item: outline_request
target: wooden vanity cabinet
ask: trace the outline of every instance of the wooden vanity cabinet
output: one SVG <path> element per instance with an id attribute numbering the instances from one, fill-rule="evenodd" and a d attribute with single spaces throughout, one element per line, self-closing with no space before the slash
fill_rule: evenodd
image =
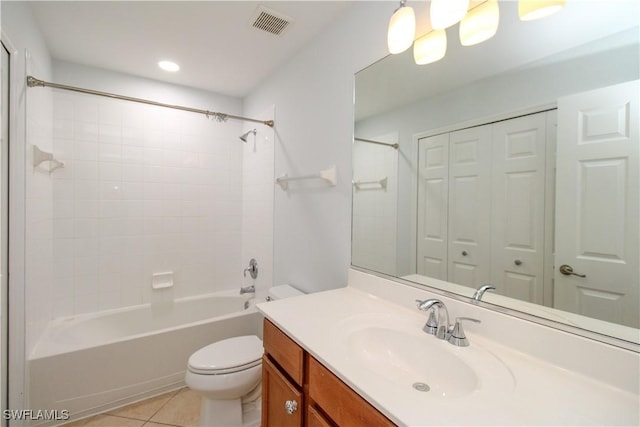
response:
<path id="1" fill-rule="evenodd" d="M 392 422 L 299 346 L 284 333 L 265 318 L 263 340 L 265 352 L 263 362 L 262 427 L 283 427 L 296 426 L 317 427 L 348 426 L 394 426 Z"/>

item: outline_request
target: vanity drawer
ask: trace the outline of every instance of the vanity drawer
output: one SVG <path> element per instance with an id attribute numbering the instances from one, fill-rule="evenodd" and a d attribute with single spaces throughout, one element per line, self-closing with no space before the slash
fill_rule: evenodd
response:
<path id="1" fill-rule="evenodd" d="M 339 426 L 395 426 L 392 422 L 315 359 L 308 355 L 308 373 L 309 397 L 316 404 Z"/>
<path id="2" fill-rule="evenodd" d="M 304 365 L 304 350 L 268 320 L 264 318 L 263 340 L 265 351 L 298 386 L 302 387 L 303 383 Z"/>

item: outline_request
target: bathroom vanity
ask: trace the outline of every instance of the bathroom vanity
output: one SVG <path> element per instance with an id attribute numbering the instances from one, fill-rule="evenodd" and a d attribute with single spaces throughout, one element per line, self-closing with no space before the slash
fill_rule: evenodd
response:
<path id="1" fill-rule="evenodd" d="M 393 426 L 393 423 L 342 381 L 271 322 L 265 318 L 263 339 L 265 351 L 263 359 L 263 397 L 262 418 L 263 426 L 285 427 L 306 425 L 312 426 L 351 425 L 382 426 Z"/>
<path id="2" fill-rule="evenodd" d="M 602 343 L 496 312 L 468 303 L 352 269 L 347 287 L 258 305 L 258 309 L 265 315 L 263 379 L 263 426 L 308 425 L 638 425 L 640 421 L 640 357 L 637 352 Z M 483 323 L 465 323 L 469 347 L 458 347 L 422 331 L 429 315 L 418 310 L 415 301 L 436 298 L 445 303 L 453 324 L 456 317 L 472 317 Z"/>

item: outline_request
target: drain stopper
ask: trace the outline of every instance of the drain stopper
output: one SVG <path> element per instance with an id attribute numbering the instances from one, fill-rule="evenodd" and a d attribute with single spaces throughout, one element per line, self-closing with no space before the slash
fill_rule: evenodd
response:
<path id="1" fill-rule="evenodd" d="M 426 383 L 418 382 L 417 382 L 412 385 L 414 389 L 415 389 L 422 392 L 427 392 L 431 389 L 430 388 Z"/>

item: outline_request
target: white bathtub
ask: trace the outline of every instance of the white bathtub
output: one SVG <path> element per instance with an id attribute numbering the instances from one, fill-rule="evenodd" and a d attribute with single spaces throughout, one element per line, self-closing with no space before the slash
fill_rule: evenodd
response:
<path id="1" fill-rule="evenodd" d="M 188 358 L 196 350 L 210 343 L 234 336 L 252 334 L 261 335 L 262 317 L 245 296 L 239 296 L 237 291 L 185 298 L 166 303 L 144 305 L 58 319 L 50 322 L 30 357 L 28 363 L 28 408 L 33 409 L 46 409 L 69 410 L 73 419 L 80 418 L 182 386 Z"/>

